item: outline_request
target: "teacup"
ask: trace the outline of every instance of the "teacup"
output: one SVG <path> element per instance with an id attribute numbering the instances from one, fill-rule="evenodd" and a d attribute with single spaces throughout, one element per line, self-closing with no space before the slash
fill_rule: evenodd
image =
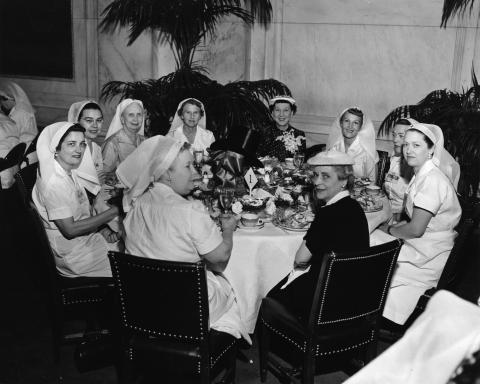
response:
<path id="1" fill-rule="evenodd" d="M 368 195 L 373 196 L 379 195 L 381 190 L 379 186 L 373 185 L 368 185 L 365 190 Z"/>
<path id="2" fill-rule="evenodd" d="M 241 216 L 241 222 L 244 226 L 249 227 L 255 227 L 255 226 L 263 224 L 263 220 L 259 218 L 260 217 L 256 214 L 252 213 L 246 213 Z"/>

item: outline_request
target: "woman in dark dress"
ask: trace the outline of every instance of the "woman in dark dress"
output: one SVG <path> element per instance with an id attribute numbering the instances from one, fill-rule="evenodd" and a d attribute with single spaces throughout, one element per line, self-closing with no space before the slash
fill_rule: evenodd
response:
<path id="1" fill-rule="evenodd" d="M 283 142 L 275 139 L 280 136 L 281 136 L 286 132 L 293 132 L 295 138 L 300 137 L 305 137 L 304 132 L 300 131 L 289 124 L 292 117 L 296 112 L 297 108 L 294 99 L 289 96 L 277 96 L 269 101 L 269 106 L 273 121 L 272 123 L 265 127 L 262 133 L 261 139 L 257 153 L 258 156 L 274 156 L 283 162 L 286 157 L 292 157 L 293 153 L 287 151 Z M 306 148 L 305 140 L 302 140 L 298 153 L 305 154 Z"/>
<path id="2" fill-rule="evenodd" d="M 322 152 L 308 160 L 308 164 L 313 166 L 314 175 L 313 180 L 315 187 L 314 192 L 317 202 L 317 206 L 315 218 L 295 256 L 294 269 L 301 270 L 310 269 L 295 279 L 282 289 L 287 282 L 290 275 L 286 277 L 271 290 L 268 295 L 280 302 L 298 317 L 307 321 L 312 303 L 314 291 L 322 260 L 322 256 L 329 251 L 341 252 L 366 250 L 369 246 L 369 235 L 367 219 L 360 205 L 349 196 L 349 190 L 353 185 L 353 159 L 343 152 L 332 151 Z"/>

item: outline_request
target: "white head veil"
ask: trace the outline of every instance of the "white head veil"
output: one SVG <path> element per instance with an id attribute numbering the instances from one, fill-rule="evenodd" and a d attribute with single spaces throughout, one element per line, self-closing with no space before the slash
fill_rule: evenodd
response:
<path id="1" fill-rule="evenodd" d="M 179 127 L 183 125 L 183 121 L 179 115 L 178 112 L 179 112 L 181 107 L 182 107 L 182 104 L 188 100 L 194 100 L 200 104 L 203 112 L 203 115 L 199 121 L 197 125 L 204 129 L 206 129 L 206 115 L 205 108 L 203 103 L 197 99 L 193 98 L 188 98 L 183 100 L 179 103 L 174 117 L 169 130 L 169 133 Z"/>
<path id="2" fill-rule="evenodd" d="M 361 128 L 358 133 L 357 137 L 361 146 L 372 159 L 376 162 L 378 161 L 378 155 L 376 149 L 376 141 L 374 125 L 369 117 L 363 112 L 363 120 Z M 345 113 L 351 108 L 360 109 L 356 107 L 350 107 L 342 111 L 337 117 L 332 124 L 327 143 L 327 150 L 332 148 L 340 143 L 342 148 L 344 148 L 344 140 L 342 132 L 340 120 Z"/>
<path id="3" fill-rule="evenodd" d="M 101 186 L 91 153 L 87 146 L 85 151 L 80 165 L 77 170 L 77 173 L 79 177 L 79 183 L 85 188 L 92 193 L 96 195 L 99 191 Z M 70 107 L 68 113 L 68 121 L 72 123 L 77 123 L 79 120 L 80 114 L 84 107 L 88 104 L 93 103 L 97 105 L 99 104 L 92 100 L 85 100 L 79 102 L 73 103 Z"/>
<path id="4" fill-rule="evenodd" d="M 11 81 L 2 79 L 0 82 L 0 90 L 4 92 L 8 96 L 13 98 L 15 102 L 15 108 L 23 110 L 31 114 L 35 114 L 35 111 L 31 104 L 27 95 L 23 89 L 17 84 Z"/>
<path id="5" fill-rule="evenodd" d="M 95 104 L 100 107 L 98 103 L 96 101 L 92 100 L 85 100 L 77 102 L 76 102 L 71 105 L 68 112 L 68 121 L 74 123 L 80 122 L 79 121 L 80 113 L 81 113 L 83 109 L 86 105 L 91 103 Z"/>
<path id="6" fill-rule="evenodd" d="M 123 127 L 121 121 L 121 116 L 123 112 L 130 104 L 134 103 L 138 103 L 144 111 L 143 103 L 139 100 L 133 99 L 127 99 L 121 101 L 116 108 L 116 112 L 111 122 L 105 138 L 106 139 L 117 132 Z M 144 132 L 145 116 L 144 116 L 141 127 L 138 134 L 143 136 Z"/>
<path id="7" fill-rule="evenodd" d="M 38 138 L 36 146 L 37 153 L 39 164 L 39 176 L 40 186 L 42 187 L 46 185 L 55 172 L 55 163 L 56 161 L 54 157 L 55 152 L 60 140 L 65 133 L 73 124 L 69 122 L 57 122 L 46 127 L 42 130 Z"/>
<path id="8" fill-rule="evenodd" d="M 173 138 L 159 135 L 146 139 L 117 167 L 116 174 L 119 180 L 126 188 L 124 192 L 123 201 L 124 212 L 128 212 L 131 208 L 135 200 L 143 194 L 151 182 L 158 179 L 169 168 L 176 158 L 182 147 L 183 143 Z"/>
<path id="9" fill-rule="evenodd" d="M 407 118 L 411 125 L 407 130 L 412 129 L 420 131 L 434 143 L 434 150 L 432 158 L 432 162 L 446 175 L 456 189 L 457 189 L 460 176 L 460 167 L 458 163 L 444 147 L 444 137 L 441 128 L 436 125 L 421 123 L 413 119 Z"/>

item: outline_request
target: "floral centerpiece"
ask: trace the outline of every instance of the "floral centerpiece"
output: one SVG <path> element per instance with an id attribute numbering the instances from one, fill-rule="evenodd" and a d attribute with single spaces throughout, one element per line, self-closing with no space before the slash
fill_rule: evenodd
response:
<path id="1" fill-rule="evenodd" d="M 286 151 L 290 152 L 290 153 L 294 154 L 298 151 L 302 144 L 302 142 L 306 138 L 302 136 L 295 137 L 294 132 L 290 130 L 286 130 L 282 135 L 276 137 L 276 140 L 282 141 L 285 147 Z"/>

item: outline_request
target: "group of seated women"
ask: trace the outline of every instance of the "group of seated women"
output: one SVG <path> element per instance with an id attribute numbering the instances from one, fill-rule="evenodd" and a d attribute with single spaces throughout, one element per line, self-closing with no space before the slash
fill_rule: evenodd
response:
<path id="1" fill-rule="evenodd" d="M 33 199 L 43 219 L 48 236 L 56 255 L 57 269 L 64 276 L 111 276 L 106 251 L 121 249 L 123 239 L 126 252 L 140 256 L 190 262 L 201 260 L 206 261 L 211 324 L 214 328 L 247 338 L 234 293 L 228 281 L 222 275 L 231 255 L 236 219 L 232 216 L 222 216 L 220 230 L 200 202 L 186 199 L 194 187 L 193 180 L 197 176 L 192 155 L 193 150 L 206 150 L 216 139 L 206 127 L 205 109 L 200 101 L 190 98 L 179 103 L 169 134 L 145 139 L 143 105 L 139 100 L 126 99 L 119 104 L 101 149 L 94 141 L 102 128 L 103 116 L 98 104 L 89 100 L 72 105 L 68 114 L 69 123 L 55 123 L 45 128 L 38 139 L 37 149 L 40 165 L 38 178 L 33 193 Z M 399 324 L 403 324 L 423 291 L 437 282 L 452 246 L 461 211 L 455 192 L 455 184 L 458 180 L 458 165 L 443 147 L 443 135 L 440 128 L 408 119 L 399 122 L 394 129 L 394 151 L 386 179 L 385 189 L 391 198 L 396 218 L 381 228 L 390 235 L 404 240 L 384 314 L 389 319 Z M 268 295 L 281 301 L 300 317 L 306 318 L 313 299 L 313 292 L 323 253 L 330 251 L 351 251 L 367 249 L 370 245 L 368 224 L 362 208 L 350 195 L 355 177 L 367 177 L 374 182 L 376 157 L 374 124 L 359 109 L 349 108 L 342 112 L 333 124 L 326 150 L 307 160 L 313 172 L 315 218 L 296 254 L 292 272 L 275 286 Z M 294 98 L 281 96 L 270 101 L 273 121 L 269 135 L 263 139 L 258 153 L 285 158 L 288 154 L 276 138 L 284 132 L 291 132 L 296 137 L 303 134 L 288 124 L 297 107 Z M 123 205 L 123 230 L 114 224 L 122 209 L 105 203 L 110 196 L 110 188 L 104 184 L 113 171 L 124 188 Z M 415 175 L 409 181 L 401 171 L 402 167 L 410 167 Z"/>

